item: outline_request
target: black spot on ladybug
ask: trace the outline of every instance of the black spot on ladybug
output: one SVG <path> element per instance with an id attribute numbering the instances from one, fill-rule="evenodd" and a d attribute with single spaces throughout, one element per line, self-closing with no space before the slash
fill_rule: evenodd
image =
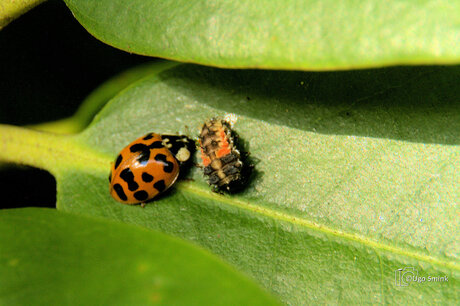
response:
<path id="1" fill-rule="evenodd" d="M 144 144 L 135 144 L 130 147 L 130 151 L 133 153 L 140 152 L 138 157 L 137 160 L 138 162 L 144 166 L 147 164 L 150 157 L 150 150 L 148 146 Z"/>
<path id="2" fill-rule="evenodd" d="M 130 191 L 134 191 L 138 189 L 139 187 L 139 186 L 134 180 L 134 176 L 130 168 L 125 168 L 120 174 L 120 178 L 121 178 L 128 184 L 128 188 Z"/>
<path id="3" fill-rule="evenodd" d="M 116 160 L 114 168 L 117 169 L 117 168 L 120 164 L 122 161 L 122 156 L 123 155 L 119 154 Z"/>
<path id="4" fill-rule="evenodd" d="M 166 160 L 166 156 L 163 154 L 158 154 L 155 156 L 155 160 L 163 163 L 164 164 L 164 168 L 163 169 L 166 173 L 170 173 L 172 172 L 174 168 L 174 164 L 173 163 Z"/>
<path id="5" fill-rule="evenodd" d="M 150 133 L 146 135 L 143 139 L 144 140 L 148 140 L 152 138 L 153 138 L 153 133 Z"/>
<path id="6" fill-rule="evenodd" d="M 139 201 L 143 201 L 147 199 L 148 197 L 148 193 L 146 191 L 142 190 L 141 190 L 139 191 L 138 191 L 134 193 L 134 197 Z"/>
<path id="7" fill-rule="evenodd" d="M 160 193 L 163 192 L 166 188 L 164 180 L 162 180 L 158 181 L 159 182 L 154 183 L 153 187 L 159 191 Z"/>
<path id="8" fill-rule="evenodd" d="M 144 166 L 148 163 L 150 156 L 150 151 L 148 150 L 146 151 L 142 151 L 139 155 L 137 159 L 138 162 L 143 166 Z"/>
<path id="9" fill-rule="evenodd" d="M 145 150 L 149 151 L 149 149 L 147 145 L 139 143 L 135 144 L 130 147 L 130 152 L 134 153 L 138 152 L 147 151 Z"/>
<path id="10" fill-rule="evenodd" d="M 150 150 L 151 149 L 154 149 L 163 148 L 164 146 L 162 142 L 160 141 L 154 141 L 153 143 L 149 145 Z"/>
<path id="11" fill-rule="evenodd" d="M 143 172 L 142 175 L 142 179 L 143 181 L 149 183 L 147 182 L 152 182 L 154 178 L 153 176 L 145 172 Z"/>
<path id="12" fill-rule="evenodd" d="M 127 197 L 125 193 L 124 192 L 123 187 L 119 184 L 115 184 L 113 187 L 113 188 L 117 194 L 120 199 L 124 201 L 128 200 L 127 199 Z"/>

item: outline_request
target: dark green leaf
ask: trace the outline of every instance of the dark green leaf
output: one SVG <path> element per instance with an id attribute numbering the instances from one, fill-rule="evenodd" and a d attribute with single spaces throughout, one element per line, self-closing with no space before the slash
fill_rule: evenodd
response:
<path id="1" fill-rule="evenodd" d="M 213 256 L 189 244 L 157 232 L 133 226 L 63 213 L 54 209 L 26 209 L 4 210 L 0 212 L 0 303 L 6 305 L 132 305 L 161 304 L 165 305 L 208 304 L 213 305 L 220 304 L 237 305 L 242 303 L 263 305 L 276 303 L 253 283 Z"/>

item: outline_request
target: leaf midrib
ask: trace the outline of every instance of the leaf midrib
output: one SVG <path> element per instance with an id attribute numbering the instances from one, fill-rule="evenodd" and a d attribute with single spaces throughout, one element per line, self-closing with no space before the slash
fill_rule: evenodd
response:
<path id="1" fill-rule="evenodd" d="M 203 189 L 196 186 L 189 182 L 179 182 L 176 188 L 188 191 L 205 198 L 212 199 L 213 203 L 220 202 L 273 219 L 289 223 L 310 229 L 329 235 L 351 241 L 357 242 L 365 246 L 383 250 L 400 255 L 410 257 L 419 260 L 453 269 L 460 271 L 460 266 L 453 261 L 444 260 L 416 252 L 404 250 L 405 249 L 374 241 L 364 236 L 357 234 L 334 229 L 306 219 L 297 217 L 292 215 L 277 211 L 265 207 L 254 205 L 249 202 L 227 196 L 223 196 Z"/>
<path id="2" fill-rule="evenodd" d="M 78 142 L 78 138 L 60 135 L 52 135 L 22 128 L 0 125 L 0 141 L 13 140 L 13 146 L 27 145 L 31 139 L 36 149 L 34 156 L 44 154 L 45 158 L 52 158 L 56 154 L 61 157 L 52 161 L 58 160 L 62 163 L 43 163 L 43 159 L 37 160 L 29 159 L 21 160 L 21 155 L 13 155 L 17 159 L 13 161 L 39 167 L 54 173 L 70 168 L 82 171 L 81 165 L 98 172 L 105 172 L 112 161 L 108 155 L 100 153 L 85 146 Z M 176 184 L 175 188 L 210 200 L 214 203 L 220 203 L 235 207 L 244 211 L 302 227 L 341 239 L 358 243 L 366 247 L 383 250 L 395 254 L 408 257 L 436 265 L 460 271 L 460 265 L 453 261 L 446 260 L 380 242 L 375 241 L 365 236 L 354 233 L 350 233 L 332 228 L 307 219 L 298 217 L 245 201 L 239 198 L 217 194 L 191 183 L 182 181 Z M 11 154 L 9 160 L 4 157 L 8 154 L 8 150 L 1 150 L 0 159 L 12 161 Z M 75 156 L 81 162 L 75 163 Z M 11 134 L 5 137 L 1 135 Z"/>

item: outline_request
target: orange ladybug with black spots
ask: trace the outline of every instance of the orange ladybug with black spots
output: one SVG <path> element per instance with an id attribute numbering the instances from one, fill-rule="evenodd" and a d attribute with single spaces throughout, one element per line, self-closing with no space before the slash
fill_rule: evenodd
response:
<path id="1" fill-rule="evenodd" d="M 135 204 L 147 202 L 163 192 L 172 186 L 178 178 L 181 166 L 185 165 L 190 159 L 194 150 L 195 146 L 194 142 L 185 136 L 171 135 L 163 135 L 152 133 L 146 135 L 137 139 L 124 148 L 119 154 L 112 165 L 109 177 L 110 189 L 110 193 L 115 200 L 125 204 Z"/>

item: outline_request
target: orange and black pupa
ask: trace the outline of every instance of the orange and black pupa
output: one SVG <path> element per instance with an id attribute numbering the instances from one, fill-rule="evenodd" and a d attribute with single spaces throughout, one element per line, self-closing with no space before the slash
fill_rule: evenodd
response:
<path id="1" fill-rule="evenodd" d="M 229 122 L 218 118 L 214 118 L 205 122 L 202 126 L 199 138 L 203 168 L 203 172 L 208 178 L 208 183 L 212 186 L 214 191 L 224 191 L 232 193 L 240 190 L 245 187 L 248 177 L 253 166 L 245 162 L 248 153 L 241 153 L 238 149 L 238 139 L 235 132 L 232 130 Z"/>

